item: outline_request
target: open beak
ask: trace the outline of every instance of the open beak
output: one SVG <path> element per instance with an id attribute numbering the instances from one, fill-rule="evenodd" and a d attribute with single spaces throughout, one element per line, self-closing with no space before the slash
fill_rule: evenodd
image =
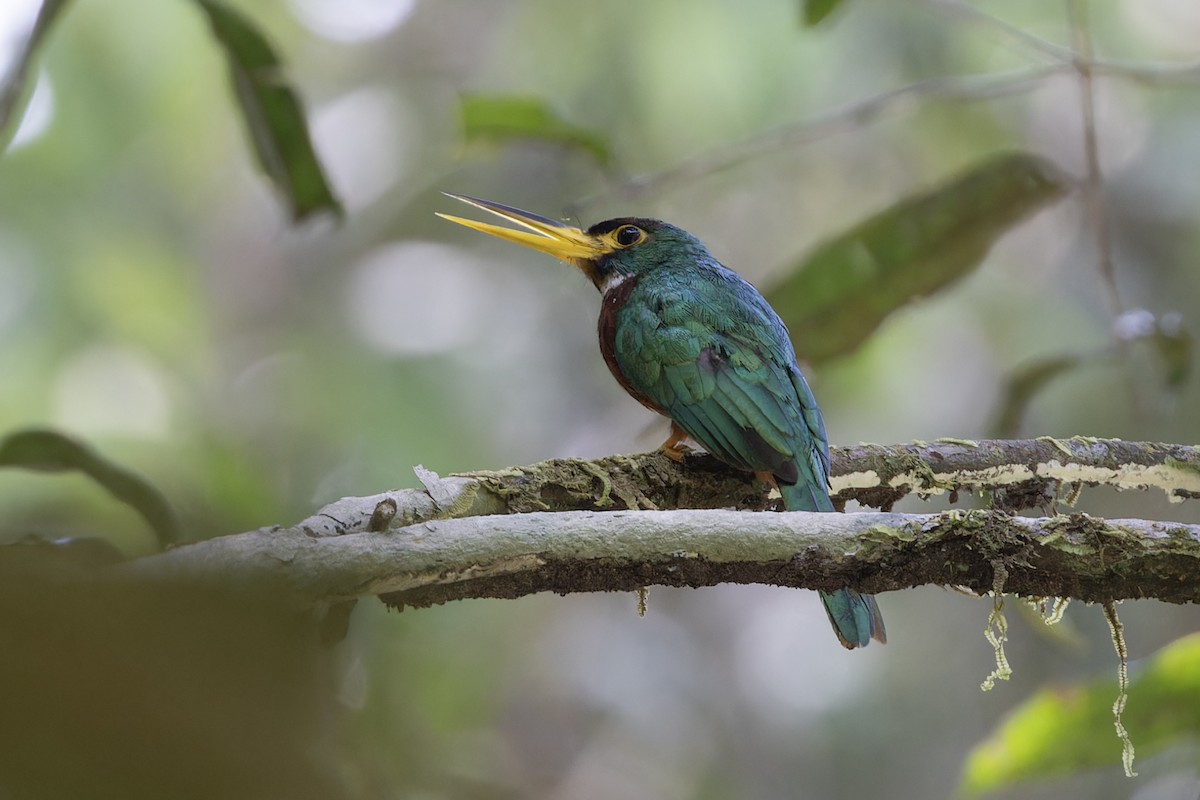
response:
<path id="1" fill-rule="evenodd" d="M 609 252 L 610 248 L 598 238 L 589 235 L 578 228 L 512 207 L 459 194 L 443 193 L 450 197 L 496 215 L 525 229 L 517 230 L 440 213 L 437 216 L 487 234 L 546 253 L 579 267 Z"/>

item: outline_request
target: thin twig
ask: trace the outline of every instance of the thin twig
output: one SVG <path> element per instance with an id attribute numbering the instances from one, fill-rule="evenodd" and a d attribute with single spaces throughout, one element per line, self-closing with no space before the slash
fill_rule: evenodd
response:
<path id="1" fill-rule="evenodd" d="M 1200 80 L 1200 62 L 1191 62 L 1179 64 L 1167 63 L 1163 64 L 1141 63 L 1095 59 L 1091 61 L 1093 75 L 1122 78 L 1134 81 L 1150 87 L 1172 86 L 1182 83 L 1194 83 Z"/>
<path id="2" fill-rule="evenodd" d="M 1068 13 L 1074 47 L 1079 56 L 1073 62 L 1079 82 L 1087 176 L 1085 187 L 1090 222 L 1096 238 L 1099 271 L 1107 292 L 1110 309 L 1115 320 L 1124 310 L 1116 281 L 1112 250 L 1112 241 L 1104 190 L 1104 181 L 1099 160 L 1095 113 L 1095 93 L 1092 67 L 1093 49 L 1089 18 L 1088 0 L 1068 0 Z"/>
<path id="3" fill-rule="evenodd" d="M 945 15 L 953 16 L 982 28 L 999 33 L 1029 53 L 1059 63 L 1069 63 L 1075 61 L 1076 53 L 1071 49 L 1042 38 L 984 11 L 959 0 L 927 0 L 925 5 Z"/>
<path id="4" fill-rule="evenodd" d="M 932 78 L 890 90 L 845 107 L 779 127 L 722 148 L 714 149 L 663 170 L 629 177 L 567 205 L 566 216 L 576 216 L 589 207 L 609 198 L 633 199 L 688 180 L 717 173 L 768 153 L 799 147 L 854 130 L 898 106 L 903 100 L 915 98 L 963 102 L 987 101 L 1036 89 L 1051 77 L 1072 72 L 1079 74 L 1084 85 L 1085 118 L 1093 121 L 1086 127 L 1092 140 L 1089 166 L 1096 157 L 1092 80 L 1097 75 L 1135 81 L 1148 86 L 1167 86 L 1200 81 L 1200 62 L 1177 64 L 1152 64 L 1094 59 L 1084 8 L 1083 26 L 1073 25 L 1073 30 L 1084 34 L 1073 49 L 1045 40 L 987 13 L 964 4 L 945 0 L 930 0 L 929 6 L 1002 33 L 1024 49 L 1051 61 L 1043 66 L 1003 73 Z M 1113 308 L 1121 308 L 1114 288 L 1111 292 Z M 1108 240 L 1107 221 L 1102 221 L 1105 236 Z M 1112 260 L 1110 254 L 1106 259 L 1110 272 Z"/>
<path id="5" fill-rule="evenodd" d="M 1138 82 L 1150 87 L 1167 86 L 1200 81 L 1200 62 L 1168 63 L 1137 62 L 1099 59 L 1040 37 L 961 0 L 925 0 L 925 5 L 939 12 L 954 16 L 981 27 L 1001 34 L 1030 54 L 1057 62 L 1074 64 L 1081 61 L 1086 61 L 1093 76 L 1114 77 Z"/>
<path id="6" fill-rule="evenodd" d="M 567 216 L 576 216 L 582 210 L 610 197 L 633 198 L 659 190 L 673 183 L 720 172 L 767 153 L 794 148 L 855 130 L 898 106 L 903 100 L 929 98 L 948 101 L 973 102 L 1005 97 L 1034 89 L 1049 77 L 1070 72 L 1072 68 L 1068 62 L 1028 69 L 983 75 L 939 77 L 920 81 L 890 90 L 826 114 L 819 115 L 773 129 L 734 144 L 685 160 L 673 167 L 657 172 L 631 177 L 571 204 L 566 210 Z"/>

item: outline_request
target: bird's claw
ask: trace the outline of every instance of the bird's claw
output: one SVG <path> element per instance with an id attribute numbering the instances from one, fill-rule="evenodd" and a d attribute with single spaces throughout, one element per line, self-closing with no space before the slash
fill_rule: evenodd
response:
<path id="1" fill-rule="evenodd" d="M 667 457 L 677 463 L 682 463 L 686 455 L 692 451 L 692 448 L 683 443 L 688 434 L 672 422 L 670 435 L 664 443 L 660 446 L 659 450 Z"/>

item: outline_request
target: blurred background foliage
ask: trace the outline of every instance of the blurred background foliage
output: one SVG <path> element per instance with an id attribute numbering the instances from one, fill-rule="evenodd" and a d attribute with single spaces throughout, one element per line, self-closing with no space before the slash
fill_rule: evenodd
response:
<path id="1" fill-rule="evenodd" d="M 13 106 L 21 119 L 0 165 L 0 434 L 36 426 L 68 434 L 146 478 L 168 500 L 185 539 L 295 521 L 335 497 L 416 485 L 413 464 L 444 472 L 651 448 L 666 431 L 612 381 L 595 349 L 595 293 L 570 269 L 437 221 L 447 189 L 589 223 L 623 213 L 665 218 L 702 236 L 717 256 L 787 305 L 837 280 L 893 265 L 882 314 L 880 280 L 834 286 L 827 306 L 860 341 L 810 354 L 810 376 L 834 442 L 1075 434 L 1194 443 L 1200 426 L 1188 334 L 1199 323 L 1200 184 L 1193 169 L 1200 122 L 1196 63 L 1200 13 L 1190 0 L 1097 2 L 1087 24 L 1099 57 L 1131 65 L 1096 77 L 1096 128 L 1116 283 L 1101 279 L 1097 218 L 1080 186 L 1087 174 L 1078 76 L 1055 67 L 1053 44 L 1071 44 L 1070 16 L 1061 2 L 819 2 L 553 2 L 549 0 L 271 0 L 191 3 L 65 2 Z M 840 649 L 808 593 L 753 587 L 652 591 L 648 618 L 636 619 L 634 598 L 620 595 L 471 602 L 396 616 L 362 602 L 343 645 L 319 653 L 288 613 L 264 598 L 212 598 L 200 587 L 137 590 L 64 583 L 40 541 L 93 536 L 128 558 L 158 549 L 152 525 L 81 475 L 0 470 L 0 542 L 23 542 L 16 567 L 5 561 L 2 693 L 26 698 L 0 725 L 0 793 L 15 796 L 722 798 L 951 796 L 960 785 L 968 753 L 995 728 L 999 746 L 1032 717 L 996 727 L 1023 700 L 1112 675 L 1115 661 L 1100 610 L 1072 606 L 1061 629 L 1012 620 L 1012 682 L 980 694 L 993 654 L 981 636 L 990 603 L 929 587 L 882 598 L 892 642 L 850 654 Z M 1196 627 L 1196 611 L 1147 601 L 1122 605 L 1134 676 L 1127 727 L 1157 749 L 1134 782 L 1120 778 L 1119 745 L 1088 688 L 1087 730 L 1109 743 L 1111 758 L 1081 758 L 1052 782 L 993 788 L 1006 797 L 1184 798 L 1200 795 L 1194 715 L 1138 716 L 1138 673 L 1153 653 Z M 1200 520 L 1196 508 L 1094 489 L 1079 507 L 1097 515 Z M 0 10 L 0 58 L 12 65 L 41 4 L 10 0 Z M 305 103 L 316 160 L 305 165 L 305 130 L 273 143 L 254 125 L 298 115 L 289 86 Z M 965 212 L 981 192 L 945 193 L 985 173 L 1009 201 L 993 200 L 965 235 Z M 998 154 L 1015 152 L 1049 184 L 1004 183 Z"/>

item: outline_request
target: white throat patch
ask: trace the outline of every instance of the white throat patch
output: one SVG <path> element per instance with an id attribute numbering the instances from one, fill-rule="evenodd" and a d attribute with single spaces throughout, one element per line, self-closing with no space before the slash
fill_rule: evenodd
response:
<path id="1" fill-rule="evenodd" d="M 616 288 L 632 276 L 626 273 L 614 271 L 604 279 L 600 286 L 601 295 L 606 295 L 612 290 Z"/>

